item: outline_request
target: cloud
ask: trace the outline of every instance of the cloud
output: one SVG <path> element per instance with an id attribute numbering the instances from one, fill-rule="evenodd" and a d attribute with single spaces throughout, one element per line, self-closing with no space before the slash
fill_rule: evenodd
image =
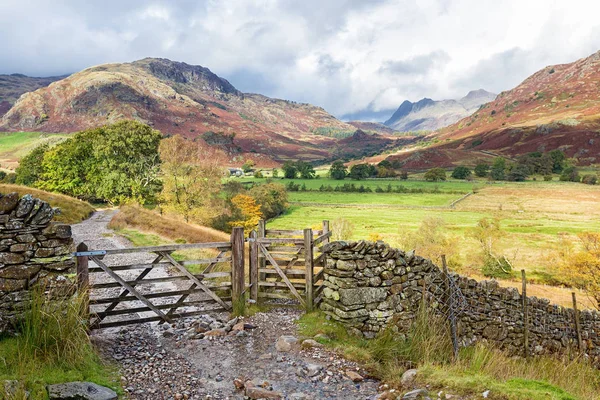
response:
<path id="1" fill-rule="evenodd" d="M 383 0 L 373 1 L 351 0 L 263 0 L 259 1 L 237 0 L 222 1 L 216 0 L 106 0 L 102 2 L 69 0 L 1 0 L 0 5 L 0 73 L 23 73 L 36 76 L 54 75 L 78 71 L 89 66 L 109 62 L 124 62 L 147 57 L 163 57 L 207 67 L 242 90 L 319 105 L 336 115 L 341 115 L 371 111 L 376 113 L 394 109 L 404 100 L 416 101 L 424 97 L 436 99 L 463 97 L 470 89 L 484 88 L 496 92 L 511 88 L 545 65 L 573 61 L 597 51 L 600 41 L 600 26 L 596 19 L 600 6 L 597 0 L 542 0 L 487 2 L 476 0 Z"/>

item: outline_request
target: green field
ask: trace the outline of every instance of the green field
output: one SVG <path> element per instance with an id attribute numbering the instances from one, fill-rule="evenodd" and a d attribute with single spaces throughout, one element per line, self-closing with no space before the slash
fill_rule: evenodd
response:
<path id="1" fill-rule="evenodd" d="M 27 154 L 36 147 L 43 144 L 55 144 L 65 139 L 68 135 L 60 134 L 54 134 L 34 132 L 5 132 L 0 134 L 0 167 L 4 169 L 14 170 L 18 164 L 18 160 Z"/>
<path id="2" fill-rule="evenodd" d="M 320 226 L 322 220 L 334 221 L 342 219 L 352 222 L 353 228 L 351 239 L 367 239 L 376 234 L 391 245 L 400 246 L 403 236 L 416 231 L 425 219 L 435 217 L 444 220 L 444 232 L 456 240 L 459 260 L 465 271 L 478 271 L 476 254 L 480 251 L 478 245 L 470 234 L 481 218 L 498 218 L 504 235 L 499 245 L 503 253 L 509 257 L 515 269 L 525 269 L 533 280 L 543 283 L 554 273 L 553 266 L 548 264 L 548 256 L 554 252 L 564 235 L 575 243 L 577 233 L 600 230 L 600 187 L 566 182 L 535 182 L 482 184 L 476 188 L 476 192 L 450 208 L 450 204 L 472 188 L 474 184 L 465 182 L 444 182 L 439 184 L 409 180 L 401 183 L 407 187 L 433 188 L 436 184 L 441 193 L 411 193 L 407 194 L 318 192 L 289 192 L 292 205 L 285 215 L 268 222 L 268 226 L 275 229 L 295 229 Z M 312 182 L 306 181 L 308 186 L 317 187 L 326 180 L 316 180 Z M 363 183 L 373 186 L 382 185 L 378 181 L 370 180 Z M 569 301 L 565 295 L 565 305 Z"/>
<path id="3" fill-rule="evenodd" d="M 399 205 L 409 207 L 413 206 L 420 207 L 447 207 L 454 201 L 460 198 L 462 194 L 451 194 L 445 193 L 433 194 L 427 193 L 423 194 L 369 193 L 352 193 L 330 192 L 290 192 L 289 197 L 290 201 L 296 203 L 315 203 L 327 205 L 346 204 L 358 205 L 361 204 L 366 205 L 395 206 Z"/>

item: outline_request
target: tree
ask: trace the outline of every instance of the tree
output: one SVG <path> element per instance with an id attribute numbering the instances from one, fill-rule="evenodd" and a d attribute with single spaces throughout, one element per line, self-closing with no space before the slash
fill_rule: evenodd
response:
<path id="1" fill-rule="evenodd" d="M 565 153 L 560 150 L 556 149 L 549 152 L 549 154 L 553 161 L 553 167 L 552 172 L 555 173 L 561 173 L 563 170 L 565 166 L 566 157 Z"/>
<path id="2" fill-rule="evenodd" d="M 446 171 L 442 168 L 437 167 L 431 169 L 427 171 L 424 175 L 425 180 L 430 181 L 445 181 L 446 179 Z"/>
<path id="3" fill-rule="evenodd" d="M 280 215 L 288 208 L 288 194 L 283 185 L 276 183 L 264 183 L 266 184 L 256 185 L 249 190 L 249 194 L 253 197 L 260 206 L 260 209 L 264 218 L 269 219 Z"/>
<path id="4" fill-rule="evenodd" d="M 163 161 L 162 167 L 163 187 L 160 199 L 166 210 L 170 210 L 183 217 L 186 222 L 192 221 L 205 224 L 217 216 L 222 211 L 217 205 L 219 201 L 218 195 L 221 188 L 221 171 L 211 154 L 204 150 L 199 143 L 187 140 L 179 135 L 163 140 L 160 145 L 160 154 Z M 235 197 L 238 191 L 243 189 L 239 182 L 227 182 L 224 191 L 227 196 Z"/>
<path id="5" fill-rule="evenodd" d="M 578 171 L 575 167 L 571 166 L 564 168 L 559 178 L 560 181 L 576 182 L 580 182 L 581 178 Z"/>
<path id="6" fill-rule="evenodd" d="M 485 177 L 488 175 L 490 168 L 490 166 L 486 163 L 478 163 L 474 169 L 474 171 L 475 175 L 479 177 Z"/>
<path id="7" fill-rule="evenodd" d="M 122 121 L 115 124 L 77 133 L 68 139 L 45 152 L 42 163 L 43 172 L 36 185 L 44 190 L 56 191 L 84 199 L 106 201 L 113 204 L 119 204 L 132 200 L 142 203 L 154 201 L 161 187 L 159 176 L 160 164 L 158 148 L 162 134 L 148 126 L 135 121 Z"/>
<path id="8" fill-rule="evenodd" d="M 478 222 L 475 228 L 471 231 L 470 236 L 474 238 L 480 245 L 481 253 L 482 271 L 485 276 L 492 277 L 510 277 L 512 274 L 512 265 L 506 256 L 499 254 L 497 249 L 499 241 L 505 234 L 501 228 L 499 219 L 482 218 Z"/>
<path id="9" fill-rule="evenodd" d="M 313 166 L 309 163 L 302 161 L 297 161 L 295 165 L 298 172 L 299 172 L 301 180 L 302 179 L 314 179 L 315 177 L 315 171 Z"/>
<path id="10" fill-rule="evenodd" d="M 49 148 L 48 144 L 44 144 L 35 148 L 28 154 L 19 161 L 19 165 L 16 169 L 16 184 L 35 187 L 37 182 L 43 176 L 43 159 L 45 154 Z"/>
<path id="11" fill-rule="evenodd" d="M 405 171 L 401 171 L 400 175 L 400 179 L 403 180 L 407 180 L 408 178 L 408 173 Z"/>
<path id="12" fill-rule="evenodd" d="M 236 213 L 234 217 L 235 219 L 229 222 L 230 227 L 242 226 L 246 232 L 250 232 L 258 223 L 262 218 L 262 214 L 260 205 L 258 205 L 253 197 L 243 194 L 239 194 L 232 198 L 232 204 L 234 205 Z"/>
<path id="13" fill-rule="evenodd" d="M 282 167 L 283 172 L 284 174 L 284 178 L 289 179 L 294 179 L 297 177 L 298 171 L 294 162 L 290 161 L 286 161 Z"/>
<path id="14" fill-rule="evenodd" d="M 278 178 L 279 176 L 279 170 L 277 168 L 273 168 L 272 173 L 272 177 L 274 178 Z"/>
<path id="15" fill-rule="evenodd" d="M 253 160 L 248 160 L 242 165 L 242 169 L 244 173 L 246 173 L 251 172 L 255 164 Z"/>
<path id="16" fill-rule="evenodd" d="M 347 175 L 347 168 L 342 161 L 336 161 L 332 163 L 332 164 L 329 172 L 332 179 L 339 180 L 344 180 Z"/>
<path id="17" fill-rule="evenodd" d="M 518 163 L 520 164 L 513 165 L 507 176 L 507 180 L 512 181 L 516 181 L 518 182 L 525 181 L 529 175 L 530 171 L 530 168 L 526 166 L 528 165 Z"/>
<path id="18" fill-rule="evenodd" d="M 381 168 L 392 169 L 394 169 L 391 162 L 389 160 L 385 159 L 383 161 L 379 162 L 377 166 Z"/>
<path id="19" fill-rule="evenodd" d="M 471 171 L 468 167 L 464 166 L 457 166 L 453 171 L 451 175 L 452 178 L 457 179 L 466 179 L 471 176 L 472 172 Z"/>
<path id="20" fill-rule="evenodd" d="M 353 165 L 350 169 L 350 173 L 348 175 L 351 179 L 356 180 L 360 180 L 368 178 L 371 174 L 371 169 L 369 164 L 363 163 L 361 164 L 357 164 Z"/>
<path id="21" fill-rule="evenodd" d="M 494 161 L 490 170 L 490 177 L 494 180 L 504 180 L 505 178 L 506 163 L 505 159 L 501 157 L 496 157 Z"/>
<path id="22" fill-rule="evenodd" d="M 568 284 L 584 290 L 596 301 L 596 308 L 600 309 L 600 233 L 594 232 L 585 232 L 578 235 L 581 244 L 582 250 L 574 253 L 569 252 L 561 257 L 562 261 L 560 267 L 561 272 Z"/>
<path id="23" fill-rule="evenodd" d="M 458 263 L 457 237 L 448 236 L 445 221 L 439 217 L 425 217 L 416 232 L 401 232 L 400 239 L 401 246 L 406 250 L 414 249 L 416 253 L 423 257 L 431 259 L 437 262 L 441 262 L 441 256 L 445 255 L 449 263 L 455 267 Z"/>

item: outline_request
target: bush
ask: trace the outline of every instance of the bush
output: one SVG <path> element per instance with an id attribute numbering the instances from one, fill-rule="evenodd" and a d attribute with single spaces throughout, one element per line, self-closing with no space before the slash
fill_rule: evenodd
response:
<path id="1" fill-rule="evenodd" d="M 347 168 L 342 161 L 335 161 L 331 166 L 329 173 L 331 178 L 337 180 L 344 180 L 347 174 Z"/>
<path id="2" fill-rule="evenodd" d="M 464 166 L 457 166 L 453 171 L 451 175 L 452 178 L 457 179 L 466 179 L 471 176 L 472 172 L 471 171 L 468 167 Z"/>
<path id="3" fill-rule="evenodd" d="M 264 177 L 263 173 L 259 170 L 255 172 L 254 175 L 255 178 L 260 178 L 258 179 L 264 178 Z"/>
<path id="4" fill-rule="evenodd" d="M 544 175 L 544 181 L 552 181 L 553 177 L 552 175 Z"/>
<path id="5" fill-rule="evenodd" d="M 296 167 L 295 163 L 294 163 L 290 161 L 286 161 L 282 167 L 283 172 L 284 174 L 284 178 L 289 179 L 294 179 L 297 177 L 298 171 Z"/>
<path id="6" fill-rule="evenodd" d="M 484 257 L 484 262 L 481 269 L 484 276 L 492 278 L 509 278 L 513 276 L 513 272 L 511 264 L 506 257 L 507 256 L 495 257 L 493 254 L 489 253 Z"/>
<path id="7" fill-rule="evenodd" d="M 474 169 L 474 171 L 475 175 L 479 177 L 485 177 L 488 175 L 490 168 L 490 166 L 488 164 L 484 163 L 478 163 Z"/>
<path id="8" fill-rule="evenodd" d="M 446 179 L 446 171 L 442 168 L 436 167 L 438 168 L 433 168 L 427 171 L 424 176 L 425 180 L 430 181 L 445 181 Z"/>
<path id="9" fill-rule="evenodd" d="M 585 175 L 584 175 L 581 181 L 582 183 L 590 185 L 596 185 L 598 181 L 598 176 L 596 175 L 587 174 Z"/>
<path id="10" fill-rule="evenodd" d="M 580 182 L 581 178 L 578 171 L 575 167 L 569 166 L 571 167 L 564 168 L 559 178 L 560 181 L 575 182 Z"/>
<path id="11" fill-rule="evenodd" d="M 400 174 L 400 179 L 403 180 L 407 180 L 408 178 L 408 173 L 406 171 L 402 171 Z"/>

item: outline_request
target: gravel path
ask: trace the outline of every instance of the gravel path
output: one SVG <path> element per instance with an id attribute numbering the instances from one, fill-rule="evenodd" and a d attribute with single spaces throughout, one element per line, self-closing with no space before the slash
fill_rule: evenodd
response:
<path id="1" fill-rule="evenodd" d="M 264 313 L 259 313 L 245 320 L 231 321 L 229 327 L 235 322 L 248 328 L 224 333 L 222 329 L 213 330 L 220 335 L 196 334 L 199 319 L 179 321 L 173 326 L 150 324 L 136 325 L 94 331 L 93 339 L 104 356 L 112 359 L 121 366 L 122 384 L 131 399 L 243 399 L 245 395 L 244 389 L 235 388 L 234 383 L 241 383 L 260 391 L 265 389 L 280 393 L 284 399 L 372 399 L 377 393 L 378 382 L 367 378 L 361 367 L 317 346 L 302 350 L 298 344 L 289 351 L 283 352 L 276 349 L 277 339 L 283 335 L 297 336 L 295 321 L 301 314 L 296 310 L 283 308 Z M 108 210 L 95 213 L 90 219 L 73 226 L 73 235 L 76 243 L 83 241 L 92 249 L 109 249 L 131 247 L 131 243 L 106 227 L 116 211 Z M 128 254 L 106 257 L 105 262 L 111 265 L 150 261 L 154 256 L 147 254 Z M 218 327 L 226 326 L 228 315 L 219 314 L 207 319 Z M 365 378 L 358 383 L 349 378 L 355 371 Z M 103 280 L 101 276 L 93 279 Z"/>

